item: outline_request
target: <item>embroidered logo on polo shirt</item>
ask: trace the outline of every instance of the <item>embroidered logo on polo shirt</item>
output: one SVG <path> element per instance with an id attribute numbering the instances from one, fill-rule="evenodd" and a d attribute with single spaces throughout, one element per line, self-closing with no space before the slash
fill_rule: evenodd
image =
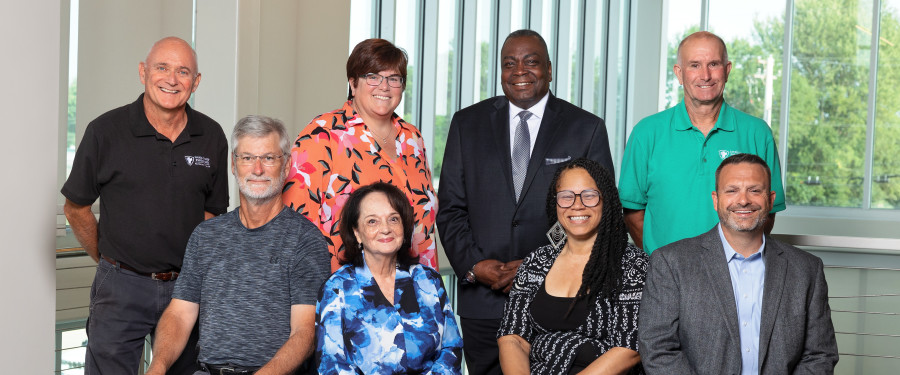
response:
<path id="1" fill-rule="evenodd" d="M 740 151 L 728 150 L 719 150 L 719 155 L 722 160 L 726 159 L 727 157 L 741 153 Z"/>
<path id="2" fill-rule="evenodd" d="M 201 156 L 184 156 L 186 162 L 188 166 L 200 166 L 210 168 L 209 158 Z"/>

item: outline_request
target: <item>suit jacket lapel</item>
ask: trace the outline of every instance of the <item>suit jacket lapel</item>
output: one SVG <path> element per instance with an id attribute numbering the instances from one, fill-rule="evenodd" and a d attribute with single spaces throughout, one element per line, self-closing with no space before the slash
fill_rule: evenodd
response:
<path id="1" fill-rule="evenodd" d="M 702 244 L 704 250 L 702 266 L 710 280 L 710 286 L 713 292 L 713 296 L 718 300 L 717 304 L 720 308 L 724 319 L 726 323 L 727 330 L 732 338 L 736 349 L 740 352 L 740 337 L 736 305 L 730 274 L 727 263 L 724 262 L 724 249 L 716 226 L 712 230 L 702 235 Z"/>
<path id="2" fill-rule="evenodd" d="M 770 237 L 766 237 L 765 260 L 765 268 L 764 285 L 762 307 L 760 324 L 759 351 L 759 368 L 762 369 L 772 335 L 776 318 L 780 305 L 780 301 L 784 288 L 784 280 L 786 275 L 787 263 L 782 255 L 783 251 Z"/>
<path id="3" fill-rule="evenodd" d="M 503 181 L 505 181 L 508 187 L 510 200 L 515 204 L 515 190 L 512 178 L 511 163 L 511 142 L 509 134 L 509 108 L 508 100 L 503 96 L 498 96 L 493 104 L 494 110 L 489 115 L 488 123 L 491 127 L 493 132 L 493 137 L 496 142 L 496 150 L 500 151 L 501 163 L 501 170 L 503 174 Z M 524 192 L 520 195 L 524 196 Z"/>
<path id="4" fill-rule="evenodd" d="M 560 114 L 556 98 L 551 93 L 546 105 L 537 136 L 531 155 L 527 172 L 520 197 L 520 200 L 524 197 L 533 181 L 537 172 L 543 163 L 546 155 L 556 136 L 559 125 Z"/>

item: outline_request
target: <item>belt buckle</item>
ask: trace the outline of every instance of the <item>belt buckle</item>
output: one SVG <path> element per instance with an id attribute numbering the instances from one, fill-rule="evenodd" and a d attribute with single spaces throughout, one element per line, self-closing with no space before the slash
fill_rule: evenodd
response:
<path id="1" fill-rule="evenodd" d="M 151 273 L 151 279 L 155 280 L 164 281 L 169 281 L 173 280 L 177 278 L 178 274 L 176 271 L 171 271 L 169 272 L 155 273 Z"/>

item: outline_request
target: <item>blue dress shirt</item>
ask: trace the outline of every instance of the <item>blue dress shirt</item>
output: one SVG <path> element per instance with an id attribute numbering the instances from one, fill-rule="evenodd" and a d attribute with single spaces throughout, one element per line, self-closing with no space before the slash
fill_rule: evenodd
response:
<path id="1" fill-rule="evenodd" d="M 764 250 L 765 246 L 765 236 L 759 250 L 747 258 L 736 252 L 727 241 L 719 223 L 718 229 L 730 275 L 737 310 L 742 359 L 742 375 L 755 375 L 759 373 L 759 338 L 765 270 Z"/>

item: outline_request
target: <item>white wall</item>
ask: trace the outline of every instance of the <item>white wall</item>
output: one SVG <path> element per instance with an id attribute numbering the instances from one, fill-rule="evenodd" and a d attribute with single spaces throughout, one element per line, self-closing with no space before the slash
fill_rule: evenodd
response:
<path id="1" fill-rule="evenodd" d="M 0 237 L 3 241 L 2 256 L 6 260 L 0 276 L 0 299 L 4 304 L 0 326 L 4 339 L 1 352 L 4 374 L 51 374 L 54 362 L 54 235 L 56 207 L 57 159 L 57 140 L 61 107 L 60 94 L 60 1 L 27 1 L 3 0 L 0 4 L 0 12 L 5 15 L 0 25 L 4 53 L 0 63 L 5 88 L 0 95 L 0 111 L 3 115 L 4 154 L 7 160 L 0 196 L 4 197 L 4 214 L 0 220 Z"/>

